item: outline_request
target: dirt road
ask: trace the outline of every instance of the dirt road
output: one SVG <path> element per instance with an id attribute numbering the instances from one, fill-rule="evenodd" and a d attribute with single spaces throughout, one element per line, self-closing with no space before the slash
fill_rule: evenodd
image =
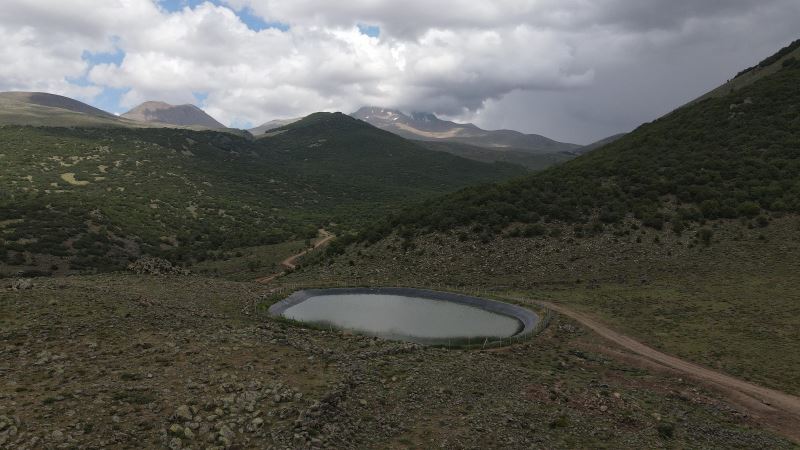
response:
<path id="1" fill-rule="evenodd" d="M 312 247 L 306 249 L 285 259 L 281 263 L 281 265 L 285 270 L 266 277 L 261 278 L 254 280 L 258 283 L 267 284 L 279 277 L 286 274 L 286 270 L 292 270 L 296 269 L 298 260 L 309 253 L 327 244 L 336 237 L 335 235 L 323 229 L 319 229 L 319 237 Z"/>
<path id="2" fill-rule="evenodd" d="M 800 443 L 800 398 L 775 390 L 763 387 L 707 368 L 658 351 L 630 337 L 614 331 L 586 314 L 575 311 L 563 305 L 540 301 L 535 301 L 537 304 L 572 318 L 604 338 L 625 349 L 636 354 L 651 366 L 656 365 L 680 372 L 722 392 L 731 401 L 741 407 L 765 425 Z M 528 302 L 532 300 L 517 299 Z"/>

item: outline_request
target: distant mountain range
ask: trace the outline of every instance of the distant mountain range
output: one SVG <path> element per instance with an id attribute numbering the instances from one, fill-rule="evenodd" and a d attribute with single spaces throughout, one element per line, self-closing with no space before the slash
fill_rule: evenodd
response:
<path id="1" fill-rule="evenodd" d="M 547 153 L 568 152 L 578 149 L 580 145 L 559 142 L 540 135 L 523 133 L 511 130 L 500 130 L 492 131 L 484 130 L 472 124 L 463 124 L 442 120 L 432 113 L 415 113 L 408 115 L 397 110 L 374 107 L 364 107 L 351 115 L 356 118 L 362 120 L 382 129 L 392 132 L 408 139 L 438 142 L 453 142 L 475 146 L 500 150 L 511 150 L 535 153 Z"/>
<path id="2" fill-rule="evenodd" d="M 239 135 L 249 135 L 246 131 L 227 128 L 201 109 L 193 105 L 172 105 L 162 102 L 145 102 L 125 114 L 118 116 L 65 96 L 39 92 L 0 92 L 0 125 L 20 125 L 62 127 L 115 127 L 138 128 L 179 128 L 201 130 L 217 130 Z"/>
<path id="3" fill-rule="evenodd" d="M 472 124 L 462 124 L 442 120 L 430 113 L 416 113 L 409 116 L 395 110 L 376 108 L 362 108 L 351 116 L 384 130 L 415 141 L 422 146 L 437 151 L 442 151 L 482 162 L 511 162 L 537 170 L 562 162 L 611 142 L 622 135 L 611 137 L 585 147 L 555 141 L 542 136 L 509 130 L 485 131 Z M 81 127 L 116 126 L 132 128 L 184 128 L 200 130 L 217 130 L 243 135 L 246 131 L 227 128 L 200 108 L 192 104 L 176 105 L 155 101 L 148 101 L 119 116 L 115 115 L 68 97 L 40 92 L 1 92 L 0 97 L 0 124 L 15 125 Z M 270 121 L 247 131 L 254 136 L 259 137 L 303 119 L 293 118 Z"/>
<path id="4" fill-rule="evenodd" d="M 147 101 L 120 116 L 126 119 L 158 125 L 171 125 L 185 127 L 199 127 L 211 129 L 225 129 L 226 127 L 197 106 L 189 104 L 179 105 L 171 105 L 163 102 Z"/>

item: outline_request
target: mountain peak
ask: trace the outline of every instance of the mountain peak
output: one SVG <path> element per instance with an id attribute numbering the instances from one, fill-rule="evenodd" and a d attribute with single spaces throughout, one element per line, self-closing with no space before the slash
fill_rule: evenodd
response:
<path id="1" fill-rule="evenodd" d="M 363 107 L 351 115 L 356 118 L 367 122 L 377 127 L 409 139 L 426 141 L 451 142 L 501 150 L 513 149 L 535 153 L 554 153 L 573 150 L 580 146 L 557 142 L 542 136 L 508 130 L 490 131 L 483 130 L 471 123 L 464 124 L 443 120 L 430 112 L 413 112 L 409 116 L 397 110 L 377 107 Z"/>
<path id="2" fill-rule="evenodd" d="M 226 127 L 197 106 L 191 104 L 173 105 L 160 101 L 147 101 L 129 111 L 120 117 L 141 122 L 154 123 L 178 126 L 199 127 L 213 129 L 222 129 Z"/>

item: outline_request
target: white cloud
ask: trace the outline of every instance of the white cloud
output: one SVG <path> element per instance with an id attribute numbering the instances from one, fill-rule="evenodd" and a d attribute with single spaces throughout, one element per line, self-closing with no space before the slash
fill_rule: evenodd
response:
<path id="1" fill-rule="evenodd" d="M 205 108 L 224 123 L 258 123 L 280 117 L 291 117 L 319 110 L 351 111 L 366 104 L 436 112 L 477 121 L 486 127 L 512 127 L 568 139 L 585 140 L 629 128 L 667 110 L 731 71 L 764 56 L 788 40 L 800 19 L 800 4 L 794 0 L 529 0 L 456 0 L 424 1 L 350 0 L 344 3 L 319 0 L 226 0 L 228 7 L 207 3 L 169 13 L 152 0 L 4 0 L 0 15 L 0 89 L 36 89 L 89 98 L 105 87 L 129 89 L 121 100 L 123 108 L 154 99 L 178 103 L 195 101 L 195 93 L 206 93 Z M 243 8 L 265 20 L 289 23 L 289 30 L 266 29 L 254 32 L 236 13 Z M 92 65 L 82 59 L 83 52 L 111 52 L 118 49 L 126 53 L 123 62 Z M 360 23 L 380 27 L 380 36 L 374 39 L 359 32 Z M 92 85 L 80 87 L 68 82 L 85 76 Z"/>

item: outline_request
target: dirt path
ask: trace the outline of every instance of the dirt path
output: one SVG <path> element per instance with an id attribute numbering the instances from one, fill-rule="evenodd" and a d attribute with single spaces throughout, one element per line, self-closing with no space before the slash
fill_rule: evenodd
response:
<path id="1" fill-rule="evenodd" d="M 643 358 L 652 365 L 664 367 L 680 372 L 719 390 L 737 405 L 746 409 L 749 414 L 761 422 L 800 444 L 800 398 L 775 390 L 756 385 L 658 351 L 630 337 L 614 331 L 586 314 L 577 312 L 562 305 L 541 301 L 535 301 L 537 304 L 572 318 L 604 338 Z M 518 300 L 529 301 L 525 299 Z"/>
<path id="2" fill-rule="evenodd" d="M 255 282 L 263 284 L 267 284 L 279 277 L 285 275 L 287 270 L 293 270 L 297 268 L 297 262 L 300 258 L 317 249 L 327 244 L 336 237 L 335 235 L 323 229 L 320 229 L 318 238 L 311 248 L 308 248 L 299 253 L 290 256 L 282 261 L 280 265 L 287 269 L 263 278 L 256 279 Z"/>

